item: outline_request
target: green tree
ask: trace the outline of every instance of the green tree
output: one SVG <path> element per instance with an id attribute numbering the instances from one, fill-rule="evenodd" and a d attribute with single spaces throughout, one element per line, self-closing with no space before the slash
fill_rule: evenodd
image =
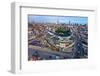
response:
<path id="1" fill-rule="evenodd" d="M 70 36 L 71 34 L 71 33 L 70 29 L 66 29 L 63 27 L 59 27 L 55 32 L 57 35 L 62 36 Z"/>

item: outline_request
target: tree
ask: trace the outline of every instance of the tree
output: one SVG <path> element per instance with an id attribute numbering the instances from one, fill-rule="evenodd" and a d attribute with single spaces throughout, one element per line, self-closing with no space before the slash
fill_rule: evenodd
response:
<path id="1" fill-rule="evenodd" d="M 56 35 L 61 36 L 66 36 L 64 37 L 69 36 L 71 35 L 71 33 L 70 29 L 65 29 L 64 27 L 60 27 L 55 31 Z"/>

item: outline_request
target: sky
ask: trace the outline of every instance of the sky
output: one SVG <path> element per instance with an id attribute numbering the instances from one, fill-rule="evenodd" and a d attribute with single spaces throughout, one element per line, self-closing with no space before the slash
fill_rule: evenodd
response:
<path id="1" fill-rule="evenodd" d="M 57 23 L 58 20 L 60 24 L 61 23 L 67 23 L 68 24 L 70 20 L 70 23 L 75 24 L 73 23 L 84 24 L 88 24 L 88 17 L 72 16 L 52 16 L 38 15 L 28 15 L 28 22 L 31 23 L 35 22 L 42 23 Z"/>

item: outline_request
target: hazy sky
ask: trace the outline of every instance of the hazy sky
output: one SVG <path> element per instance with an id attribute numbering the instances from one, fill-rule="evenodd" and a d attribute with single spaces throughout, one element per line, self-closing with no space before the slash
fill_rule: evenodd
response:
<path id="1" fill-rule="evenodd" d="M 88 24 L 88 17 L 72 16 L 49 16 L 35 15 L 28 15 L 28 22 L 30 23 L 34 22 L 47 23 L 45 22 L 50 23 L 57 23 L 58 20 L 60 24 L 61 23 L 69 23 L 70 20 L 70 23 L 75 23 L 84 24 Z"/>

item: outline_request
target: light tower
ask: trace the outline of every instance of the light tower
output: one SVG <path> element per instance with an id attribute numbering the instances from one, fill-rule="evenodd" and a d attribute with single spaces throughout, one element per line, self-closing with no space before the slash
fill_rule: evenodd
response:
<path id="1" fill-rule="evenodd" d="M 55 24 L 59 24 L 59 20 L 57 18 L 57 23 Z"/>

